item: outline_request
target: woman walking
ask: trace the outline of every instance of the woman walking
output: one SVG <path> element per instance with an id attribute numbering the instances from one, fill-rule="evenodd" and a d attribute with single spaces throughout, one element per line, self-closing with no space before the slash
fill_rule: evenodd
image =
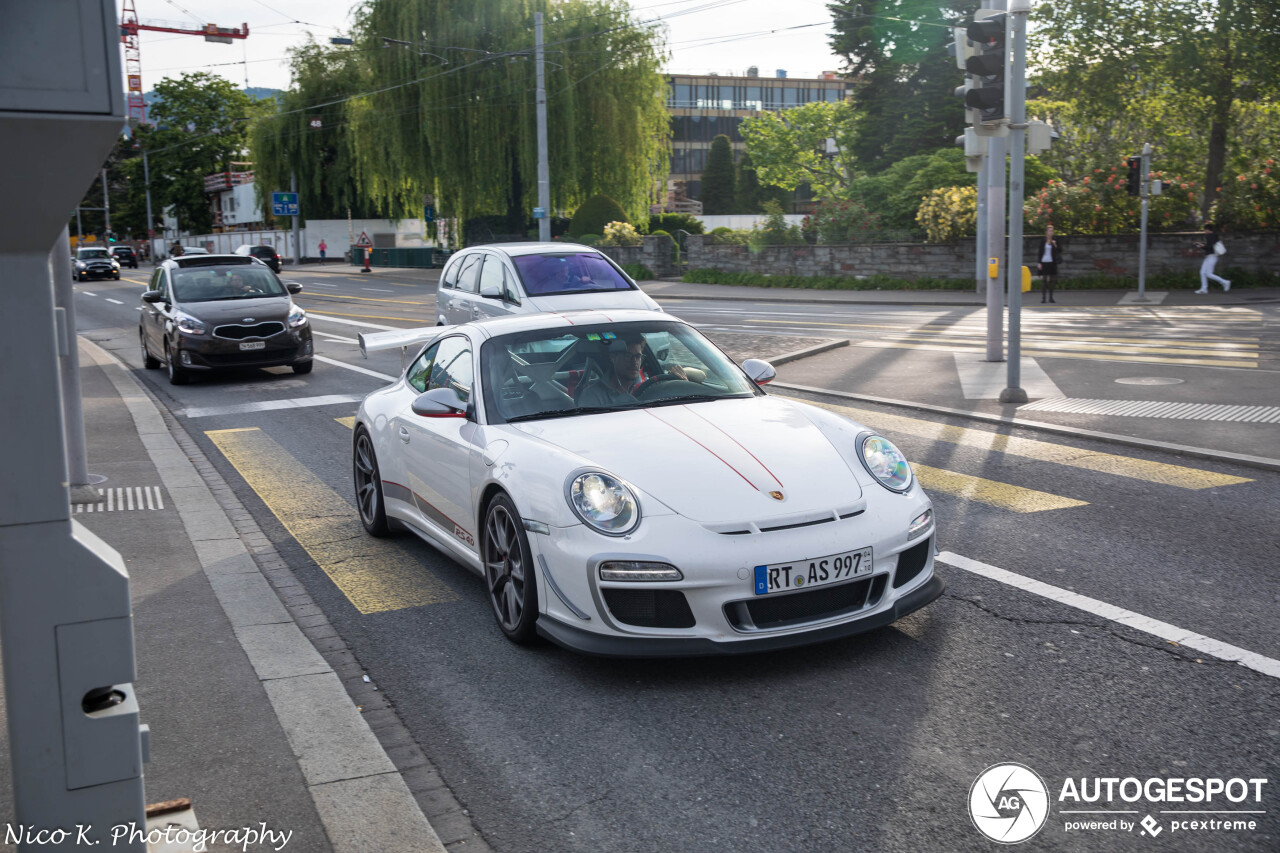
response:
<path id="1" fill-rule="evenodd" d="M 1214 274 L 1215 269 L 1219 254 L 1225 254 L 1225 249 L 1220 249 L 1221 243 L 1213 222 L 1206 222 L 1204 226 L 1204 241 L 1195 245 L 1205 253 L 1200 272 L 1201 288 L 1194 293 L 1201 294 L 1208 294 L 1208 280 L 1212 279 L 1222 285 L 1224 292 L 1229 292 L 1231 285 L 1230 281 Z"/>
<path id="2" fill-rule="evenodd" d="M 1061 251 L 1058 243 L 1054 238 L 1054 229 L 1051 224 L 1046 227 L 1045 234 L 1041 242 L 1037 255 L 1039 259 L 1038 268 L 1042 281 L 1042 303 L 1056 303 L 1054 296 L 1054 290 L 1056 286 L 1058 265 L 1061 261 Z"/>

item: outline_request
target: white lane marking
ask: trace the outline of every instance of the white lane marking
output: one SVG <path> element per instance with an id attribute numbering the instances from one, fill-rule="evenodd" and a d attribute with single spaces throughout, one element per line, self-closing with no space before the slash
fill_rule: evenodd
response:
<path id="1" fill-rule="evenodd" d="M 273 410 L 347 404 L 361 401 L 365 395 L 323 395 L 314 397 L 271 400 L 214 407 L 194 407 L 186 409 L 183 413 L 188 418 L 206 417 L 228 414 L 239 414 Z"/>
<path id="2" fill-rule="evenodd" d="M 313 334 L 317 335 L 329 340 L 352 344 L 359 344 L 358 340 L 351 338 L 313 330 Z"/>
<path id="3" fill-rule="evenodd" d="M 307 284 L 314 286 L 334 287 L 335 288 L 339 286 L 332 283 L 316 282 L 310 282 Z"/>
<path id="4" fill-rule="evenodd" d="M 318 318 L 330 322 L 345 325 L 376 329 L 386 331 L 404 331 L 408 328 L 417 328 L 415 327 L 396 327 L 366 322 L 355 321 L 349 319 L 336 317 L 312 311 L 308 311 L 308 317 L 314 319 Z"/>
<path id="5" fill-rule="evenodd" d="M 362 290 L 368 291 L 381 292 L 393 293 L 396 292 L 390 289 L 373 288 L 367 287 L 363 287 Z"/>
<path id="6" fill-rule="evenodd" d="M 1047 399 L 1020 406 L 1018 410 L 1051 411 L 1081 414 L 1099 414 L 1117 416 L 1212 421 L 1280 423 L 1280 406 L 1263 406 L 1154 401 L 1108 400 L 1063 397 L 1059 399 Z"/>
<path id="7" fill-rule="evenodd" d="M 124 303 L 118 300 L 110 298 L 106 298 L 105 301 L 119 305 L 123 305 Z"/>
<path id="8" fill-rule="evenodd" d="M 1280 661 L 1178 627 L 1137 613 L 950 552 L 942 552 L 934 558 L 947 564 L 1084 611 L 1179 645 L 1199 651 L 1227 661 L 1233 661 L 1265 675 L 1280 678 Z"/>
<path id="9" fill-rule="evenodd" d="M 97 294 L 93 292 L 83 291 L 79 291 L 82 295 L 95 296 L 97 296 Z"/>
<path id="10" fill-rule="evenodd" d="M 337 360 L 315 355 L 313 359 L 324 363 L 343 368 L 384 380 L 389 383 L 398 381 L 399 377 L 385 374 Z"/>

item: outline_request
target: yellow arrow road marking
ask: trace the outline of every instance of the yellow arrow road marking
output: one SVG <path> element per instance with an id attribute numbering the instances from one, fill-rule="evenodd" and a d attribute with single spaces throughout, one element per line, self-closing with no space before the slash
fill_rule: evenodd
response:
<path id="1" fill-rule="evenodd" d="M 362 614 L 377 613 L 458 600 L 458 595 L 438 578 L 421 566 L 419 558 L 396 541 L 371 538 L 361 526 L 356 509 L 257 427 L 209 431 L 205 432 L 294 538 Z"/>
<path id="2" fill-rule="evenodd" d="M 941 492 L 1020 513 L 1028 513 L 1085 506 L 1086 502 L 1000 482 L 921 465 L 912 465 L 921 485 L 928 491 Z"/>
<path id="3" fill-rule="evenodd" d="M 1253 482 L 1248 479 L 1204 470 L 1093 451 L 1031 439 L 1017 438 L 995 432 L 947 425 L 925 420 L 856 408 L 805 400 L 810 404 L 832 411 L 877 429 L 988 451 L 997 452 L 1149 482 L 1195 490 Z"/>
<path id="4" fill-rule="evenodd" d="M 1224 367 L 1253 368 L 1257 366 L 1256 356 L 1237 356 L 1221 355 L 1213 359 L 1172 358 L 1155 355 L 1129 355 L 1117 353 L 1099 353 L 1075 352 L 1045 348 L 1024 346 L 1021 351 L 1023 355 L 1091 360 L 1164 364 L 1176 364 Z M 948 346 L 887 341 L 858 341 L 853 346 L 867 348 L 888 348 L 943 352 L 985 352 L 981 347 L 957 344 Z M 1252 361 L 1244 361 L 1247 357 Z"/>

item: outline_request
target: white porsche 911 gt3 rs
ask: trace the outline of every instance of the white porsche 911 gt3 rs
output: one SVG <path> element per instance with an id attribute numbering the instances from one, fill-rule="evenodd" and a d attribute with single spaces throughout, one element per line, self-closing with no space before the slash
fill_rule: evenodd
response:
<path id="1" fill-rule="evenodd" d="M 766 395 L 761 388 L 775 375 L 768 363 L 750 359 L 740 368 L 692 327 L 677 319 L 641 311 L 583 311 L 490 319 L 462 325 L 360 336 L 363 350 L 426 344 L 397 382 L 366 397 L 356 418 L 352 467 L 361 521 L 373 536 L 405 527 L 482 576 L 500 629 L 517 643 L 542 635 L 563 646 L 594 654 L 626 656 L 702 655 L 784 648 L 840 637 L 888 624 L 936 599 L 945 587 L 933 570 L 935 528 L 931 504 L 896 446 L 864 426 L 798 401 Z"/>

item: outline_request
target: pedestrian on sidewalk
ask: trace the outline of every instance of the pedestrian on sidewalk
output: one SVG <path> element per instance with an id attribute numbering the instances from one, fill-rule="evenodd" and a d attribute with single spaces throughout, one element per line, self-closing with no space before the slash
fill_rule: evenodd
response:
<path id="1" fill-rule="evenodd" d="M 1201 287 L 1194 293 L 1201 294 L 1208 293 L 1208 280 L 1212 279 L 1222 285 L 1224 292 L 1229 292 L 1232 282 L 1215 274 L 1214 270 L 1219 256 L 1225 254 L 1225 247 L 1221 241 L 1213 222 L 1206 222 L 1204 226 L 1204 241 L 1195 245 L 1204 252 L 1204 257 L 1200 271 Z"/>
<path id="2" fill-rule="evenodd" d="M 322 266 L 325 262 L 327 246 L 324 240 L 322 238 L 318 246 L 320 261 Z"/>
<path id="3" fill-rule="evenodd" d="M 1058 242 L 1054 237 L 1054 227 L 1048 224 L 1038 251 L 1038 270 L 1042 280 L 1042 303 L 1056 303 L 1054 296 L 1054 291 L 1057 282 L 1058 266 L 1061 261 L 1061 250 Z"/>

